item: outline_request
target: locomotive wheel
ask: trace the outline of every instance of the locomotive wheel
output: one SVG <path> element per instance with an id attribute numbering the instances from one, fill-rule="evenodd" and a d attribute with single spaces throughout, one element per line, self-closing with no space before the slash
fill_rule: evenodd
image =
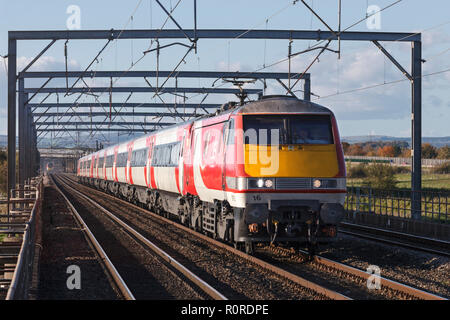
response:
<path id="1" fill-rule="evenodd" d="M 234 248 L 240 251 L 244 251 L 244 243 L 242 242 L 234 242 L 233 245 L 234 243 Z"/>
<path id="2" fill-rule="evenodd" d="M 245 253 L 249 255 L 253 255 L 254 253 L 254 243 L 251 241 L 245 241 Z"/>
<path id="3" fill-rule="evenodd" d="M 316 254 L 318 246 L 317 243 L 313 243 L 309 242 L 307 244 L 307 249 L 309 256 L 309 257 L 311 261 Z"/>

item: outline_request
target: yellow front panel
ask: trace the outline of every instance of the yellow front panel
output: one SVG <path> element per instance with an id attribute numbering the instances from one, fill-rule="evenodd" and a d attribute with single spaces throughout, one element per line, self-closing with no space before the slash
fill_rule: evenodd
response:
<path id="1" fill-rule="evenodd" d="M 292 145 L 270 146 L 264 146 L 245 144 L 244 150 L 245 156 L 245 171 L 248 175 L 256 177 L 335 177 L 338 173 L 339 169 L 335 145 Z"/>

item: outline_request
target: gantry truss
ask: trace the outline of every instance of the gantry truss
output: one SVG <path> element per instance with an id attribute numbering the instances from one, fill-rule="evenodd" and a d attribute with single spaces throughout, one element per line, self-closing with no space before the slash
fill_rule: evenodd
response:
<path id="1" fill-rule="evenodd" d="M 19 183 L 35 174 L 38 137 L 49 132 L 80 132 L 84 131 L 147 132 L 204 114 L 216 109 L 219 105 L 203 103 L 145 103 L 118 102 L 112 98 L 114 93 L 153 93 L 153 97 L 159 97 L 163 94 L 177 95 L 180 100 L 187 94 L 194 93 L 205 96 L 212 94 L 237 94 L 242 101 L 250 95 L 261 95 L 265 89 L 256 86 L 268 80 L 275 80 L 288 94 L 295 95 L 294 87 L 300 79 L 304 81 L 303 98 L 309 101 L 311 93 L 310 76 L 306 71 L 298 73 L 177 71 L 178 65 L 173 71 L 96 71 L 88 70 L 92 63 L 83 71 L 31 72 L 27 71 L 56 41 L 83 40 L 106 40 L 105 48 L 111 41 L 129 39 L 189 39 L 189 45 L 178 42 L 169 45 L 180 45 L 188 48 L 187 52 L 197 49 L 197 41 L 204 39 L 244 39 L 313 40 L 327 42 L 324 46 L 293 54 L 289 53 L 289 58 L 302 53 L 314 50 L 320 51 L 313 64 L 321 53 L 328 49 L 330 41 L 372 41 L 411 82 L 412 140 L 412 153 L 413 161 L 411 178 L 413 191 L 421 191 L 421 80 L 422 76 L 421 33 L 406 33 L 293 30 L 227 30 L 197 29 L 195 24 L 195 29 L 183 29 L 177 24 L 180 29 L 168 30 L 161 29 L 147 30 L 90 30 L 10 31 L 8 41 L 8 186 L 10 190 L 15 186 L 16 116 L 16 109 L 18 105 L 19 131 Z M 237 84 L 243 79 L 252 79 L 256 81 L 254 87 L 224 88 L 212 87 L 169 87 L 165 86 L 168 79 L 184 78 L 234 79 Z M 17 41 L 50 40 L 48 44 L 24 69 L 17 73 Z M 411 72 L 407 72 L 381 45 L 382 41 L 411 43 Z M 107 78 L 134 77 L 144 79 L 144 86 L 121 87 L 113 85 L 100 87 L 88 86 L 84 79 L 100 77 Z M 46 99 L 51 95 L 66 95 L 76 94 L 96 96 L 104 94 L 110 97 L 109 102 L 81 103 L 46 103 Z M 53 78 L 76 79 L 70 87 L 53 87 L 47 86 Z M 27 87 L 24 80 L 32 78 L 46 79 L 40 88 Z M 413 201 L 413 217 L 420 217 L 420 201 Z M 146 78 L 165 77 L 163 84 L 153 85 Z M 128 116 L 145 117 L 136 121 L 124 120 Z M 41 101 L 36 101 L 40 94 L 46 95 Z M 154 117 L 152 121 L 147 121 L 146 117 Z M 289 80 L 288 86 L 281 80 Z M 156 50 L 168 46 L 158 46 Z M 292 86 L 290 80 L 295 80 Z"/>

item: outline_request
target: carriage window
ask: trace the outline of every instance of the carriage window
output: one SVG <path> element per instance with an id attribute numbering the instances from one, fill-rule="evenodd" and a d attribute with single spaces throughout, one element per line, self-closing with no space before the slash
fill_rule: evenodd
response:
<path id="1" fill-rule="evenodd" d="M 145 149 L 136 150 L 132 152 L 131 160 L 130 162 L 132 167 L 144 167 L 146 164 L 147 157 L 148 153 L 148 149 L 147 148 L 143 148 Z"/>
<path id="2" fill-rule="evenodd" d="M 235 134 L 234 119 L 231 119 L 229 123 L 228 130 L 227 145 L 233 145 L 235 141 Z M 225 129 L 224 131 L 226 131 Z"/>
<path id="3" fill-rule="evenodd" d="M 106 157 L 106 168 L 112 168 L 113 166 L 114 159 L 114 155 L 110 155 Z"/>
<path id="4" fill-rule="evenodd" d="M 128 158 L 128 152 L 122 152 L 117 155 L 116 166 L 117 167 L 126 167 Z"/>
<path id="5" fill-rule="evenodd" d="M 152 166 L 159 167 L 177 166 L 179 162 L 180 142 L 171 143 L 162 145 L 153 146 Z"/>

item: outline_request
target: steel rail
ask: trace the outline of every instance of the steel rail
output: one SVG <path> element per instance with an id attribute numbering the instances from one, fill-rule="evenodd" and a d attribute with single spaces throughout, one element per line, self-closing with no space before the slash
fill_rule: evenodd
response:
<path id="1" fill-rule="evenodd" d="M 111 212 L 106 209 L 94 200 L 72 187 L 68 183 L 62 179 L 58 180 L 74 193 L 89 202 L 108 216 L 112 220 L 122 227 L 130 234 L 146 245 L 150 249 L 158 255 L 171 266 L 175 268 L 211 297 L 217 300 L 228 300 L 227 298 L 184 266 L 168 254 L 146 238 L 134 229 L 124 222 Z"/>
<path id="2" fill-rule="evenodd" d="M 135 300 L 135 298 L 130 290 L 109 258 L 101 246 L 98 242 L 93 234 L 78 212 L 63 192 L 58 186 L 55 182 L 54 178 L 50 174 L 50 179 L 58 192 L 62 195 L 73 214 L 77 221 L 82 227 L 82 231 L 86 234 L 88 240 L 91 244 L 94 249 L 101 258 L 101 262 L 102 261 L 109 272 L 110 276 L 114 279 L 116 285 L 125 299 L 128 300 Z"/>
<path id="3" fill-rule="evenodd" d="M 408 295 L 416 297 L 420 299 L 429 300 L 449 300 L 445 298 L 410 286 L 396 281 L 385 278 L 380 276 L 380 281 L 382 286 L 389 288 L 395 291 L 399 291 Z M 362 278 L 367 281 L 373 275 L 366 272 L 350 266 L 316 255 L 313 259 L 317 263 L 325 266 L 331 268 Z M 300 253 L 306 256 L 309 255 L 307 252 L 300 250 Z"/>
<path id="4" fill-rule="evenodd" d="M 153 217 L 161 221 L 184 231 L 196 237 L 206 241 L 214 245 L 242 258 L 247 261 L 257 265 L 265 269 L 291 281 L 303 287 L 308 288 L 332 300 L 352 300 L 351 298 L 339 293 L 314 283 L 299 276 L 282 269 L 260 259 L 249 255 L 232 247 L 226 243 L 220 242 L 205 235 L 199 233 L 189 228 L 164 217 L 158 215 L 126 201 L 108 194 L 102 192 L 105 196 L 116 200 L 117 202 L 121 202 L 128 206 Z M 73 183 L 78 183 L 64 175 L 64 179 L 68 179 Z"/>
<path id="5" fill-rule="evenodd" d="M 442 240 L 418 236 L 395 231 L 360 225 L 350 223 L 342 222 L 339 229 L 339 232 L 357 237 L 375 241 L 407 248 L 409 249 L 421 251 L 444 256 L 450 257 L 450 251 L 445 251 L 434 249 L 437 248 L 445 248 L 450 249 L 450 242 Z M 391 237 L 399 240 L 394 240 L 378 237 L 380 236 Z M 424 244 L 435 248 L 420 246 L 416 244 Z M 404 242 L 405 240 L 411 243 Z"/>

